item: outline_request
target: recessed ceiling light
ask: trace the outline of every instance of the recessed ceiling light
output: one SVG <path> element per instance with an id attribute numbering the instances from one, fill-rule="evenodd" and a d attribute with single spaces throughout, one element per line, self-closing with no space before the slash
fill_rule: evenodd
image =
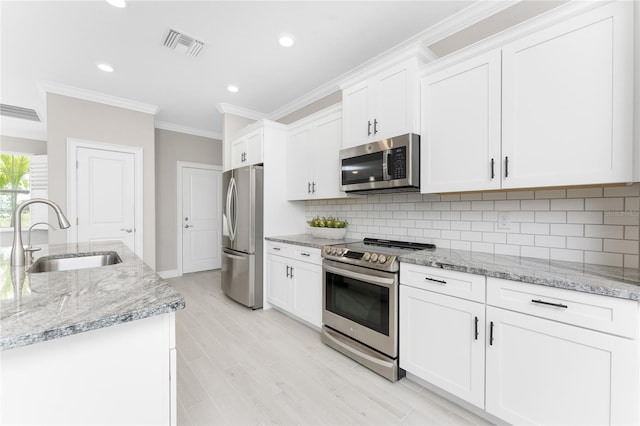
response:
<path id="1" fill-rule="evenodd" d="M 233 85 L 229 85 L 227 88 L 228 91 L 233 93 L 237 93 L 239 90 L 239 88 L 237 86 Z"/>
<path id="2" fill-rule="evenodd" d="M 126 3 L 125 0 L 106 0 L 107 2 L 108 3 L 113 6 L 118 8 L 122 8 L 126 7 Z"/>
<path id="3" fill-rule="evenodd" d="M 294 43 L 295 41 L 293 36 L 288 34 L 284 34 L 279 37 L 279 44 L 284 47 L 291 47 Z"/>
<path id="4" fill-rule="evenodd" d="M 105 72 L 109 72 L 110 73 L 114 71 L 114 68 L 107 64 L 101 63 L 96 66 L 99 68 L 99 69 Z"/>

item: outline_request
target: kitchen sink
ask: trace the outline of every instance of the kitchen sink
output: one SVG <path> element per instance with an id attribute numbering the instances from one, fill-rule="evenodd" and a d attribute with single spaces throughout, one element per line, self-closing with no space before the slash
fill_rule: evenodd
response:
<path id="1" fill-rule="evenodd" d="M 27 269 L 27 272 L 32 273 L 63 271 L 92 268 L 123 263 L 117 252 L 113 251 L 107 252 L 73 253 L 57 255 L 44 256 L 35 261 L 32 266 Z"/>

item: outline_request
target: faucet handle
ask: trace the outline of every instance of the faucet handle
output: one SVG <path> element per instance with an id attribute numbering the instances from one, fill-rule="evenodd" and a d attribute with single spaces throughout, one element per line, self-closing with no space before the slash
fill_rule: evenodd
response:
<path id="1" fill-rule="evenodd" d="M 34 259 L 33 258 L 33 252 L 35 252 L 41 250 L 41 248 L 39 247 L 31 247 L 31 246 L 24 249 L 25 253 L 25 267 L 28 267 L 27 268 L 32 265 Z"/>

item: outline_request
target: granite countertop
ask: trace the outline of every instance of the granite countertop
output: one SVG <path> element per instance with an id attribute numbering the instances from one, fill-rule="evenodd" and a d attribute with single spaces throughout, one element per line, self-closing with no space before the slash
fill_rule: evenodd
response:
<path id="1" fill-rule="evenodd" d="M 323 239 L 314 237 L 310 234 L 299 234 L 295 235 L 270 237 L 265 237 L 265 240 L 296 245 L 321 249 L 325 245 L 337 245 L 358 242 L 362 240 L 350 239 Z"/>
<path id="2" fill-rule="evenodd" d="M 0 350 L 5 350 L 140 319 L 171 312 L 186 307 L 181 295 L 156 274 L 139 258 L 121 242 L 96 242 L 89 243 L 50 245 L 35 253 L 36 257 L 67 253 L 116 251 L 122 260 L 121 264 L 69 271 L 34 273 L 21 273 L 22 269 L 14 269 L 9 266 L 10 247 L 0 248 Z"/>
<path id="3" fill-rule="evenodd" d="M 640 274 L 638 269 L 603 266 L 571 262 L 554 261 L 530 258 L 446 249 L 437 249 L 433 251 L 419 251 L 399 257 L 401 262 L 416 264 L 475 274 L 590 293 L 640 301 Z"/>

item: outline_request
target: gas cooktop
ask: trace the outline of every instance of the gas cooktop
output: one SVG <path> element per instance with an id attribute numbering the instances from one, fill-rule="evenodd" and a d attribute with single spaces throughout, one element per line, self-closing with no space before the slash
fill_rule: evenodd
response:
<path id="1" fill-rule="evenodd" d="M 422 250 L 433 250 L 437 247 L 433 244 L 398 241 L 381 239 L 366 238 L 361 242 L 351 243 L 340 246 L 324 246 L 322 252 L 322 257 L 326 259 L 389 272 L 395 272 L 399 270 L 399 266 L 398 257 L 413 251 Z"/>

